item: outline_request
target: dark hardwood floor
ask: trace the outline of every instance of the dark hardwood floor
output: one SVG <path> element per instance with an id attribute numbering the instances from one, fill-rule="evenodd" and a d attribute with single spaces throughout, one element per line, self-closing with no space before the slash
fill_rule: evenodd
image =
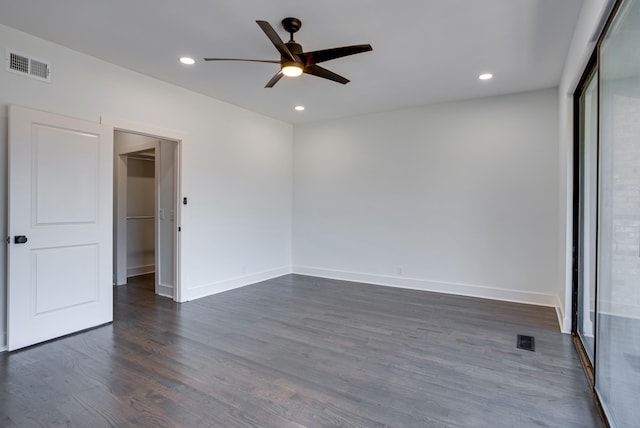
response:
<path id="1" fill-rule="evenodd" d="M 0 427 L 132 427 L 383 427 L 589 427 L 602 426 L 592 403 L 592 395 L 569 336 L 559 333 L 554 309 L 315 278 L 296 275 L 287 276 L 183 304 L 153 295 L 150 277 L 142 277 L 115 291 L 115 320 L 112 324 L 13 353 L 0 354 Z M 535 335 L 536 352 L 516 349 L 516 334 Z"/>

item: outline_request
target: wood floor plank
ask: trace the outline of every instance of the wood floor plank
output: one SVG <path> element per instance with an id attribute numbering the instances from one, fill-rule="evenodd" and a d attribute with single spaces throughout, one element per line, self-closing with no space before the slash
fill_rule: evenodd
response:
<path id="1" fill-rule="evenodd" d="M 0 354 L 0 426 L 31 427 L 69 426 L 76 427 L 361 427 L 593 427 L 602 426 L 592 402 L 591 392 L 569 337 L 559 333 L 554 309 L 294 275 L 285 276 L 179 305 L 153 293 L 153 276 L 141 276 L 114 291 L 114 323 L 17 352 Z M 516 349 L 516 334 L 535 335 L 537 352 Z"/>

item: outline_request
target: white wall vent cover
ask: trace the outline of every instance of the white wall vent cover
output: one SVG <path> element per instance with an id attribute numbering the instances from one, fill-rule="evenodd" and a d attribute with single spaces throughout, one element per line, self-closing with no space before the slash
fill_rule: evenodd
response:
<path id="1" fill-rule="evenodd" d="M 18 52 L 7 49 L 5 57 L 5 67 L 7 71 L 19 74 L 39 80 L 51 83 L 51 66 L 49 62 L 38 60 Z"/>

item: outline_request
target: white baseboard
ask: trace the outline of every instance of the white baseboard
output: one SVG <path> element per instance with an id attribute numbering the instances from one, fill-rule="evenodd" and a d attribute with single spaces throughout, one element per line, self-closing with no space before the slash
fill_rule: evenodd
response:
<path id="1" fill-rule="evenodd" d="M 565 312 L 559 296 L 556 296 L 555 301 L 555 307 L 560 329 L 562 333 L 567 334 L 571 334 L 572 322 L 570 315 L 565 315 Z"/>
<path id="2" fill-rule="evenodd" d="M 290 265 L 283 267 L 242 276 L 231 278 L 213 283 L 203 285 L 182 291 L 182 302 L 193 300 L 215 294 L 249 285 L 281 276 L 292 273 Z"/>
<path id="3" fill-rule="evenodd" d="M 150 264 L 148 265 L 139 266 L 133 267 L 128 267 L 127 270 L 127 278 L 131 277 L 138 276 L 155 272 L 155 266 L 154 264 Z"/>
<path id="4" fill-rule="evenodd" d="M 332 279 L 366 283 L 378 285 L 434 292 L 505 301 L 554 307 L 556 298 L 551 294 L 528 292 L 476 285 L 427 280 L 423 279 L 352 272 L 334 270 L 303 266 L 293 266 L 293 273 Z"/>
<path id="5" fill-rule="evenodd" d="M 166 297 L 173 299 L 174 297 L 174 289 L 173 285 L 168 285 L 160 283 L 159 282 L 158 287 L 157 294 Z"/>

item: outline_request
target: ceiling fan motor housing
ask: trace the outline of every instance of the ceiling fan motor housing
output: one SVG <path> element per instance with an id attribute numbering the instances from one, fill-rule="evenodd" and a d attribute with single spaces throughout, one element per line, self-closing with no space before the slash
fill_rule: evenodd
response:
<path id="1" fill-rule="evenodd" d="M 285 44 L 289 50 L 293 55 L 296 59 L 296 61 L 291 61 L 291 59 L 283 56 L 281 61 L 282 65 L 297 65 L 303 68 L 305 65 L 300 56 L 303 52 L 303 46 L 296 42 L 287 42 Z"/>

